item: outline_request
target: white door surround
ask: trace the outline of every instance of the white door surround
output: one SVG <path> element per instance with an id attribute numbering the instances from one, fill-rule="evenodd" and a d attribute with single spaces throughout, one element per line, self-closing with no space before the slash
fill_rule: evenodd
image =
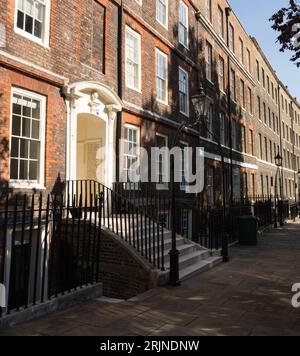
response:
<path id="1" fill-rule="evenodd" d="M 115 153 L 116 127 L 116 113 L 122 110 L 122 103 L 119 97 L 109 88 L 101 83 L 89 81 L 90 82 L 80 82 L 71 84 L 64 89 L 67 105 L 67 152 L 66 175 L 67 180 L 77 180 L 77 137 L 78 115 L 85 114 L 91 115 L 105 122 L 106 132 L 105 134 L 106 138 L 105 142 L 106 144 L 105 150 L 106 154 L 105 169 L 105 175 L 103 183 L 110 188 L 115 178 L 115 169 L 116 165 L 114 151 Z"/>

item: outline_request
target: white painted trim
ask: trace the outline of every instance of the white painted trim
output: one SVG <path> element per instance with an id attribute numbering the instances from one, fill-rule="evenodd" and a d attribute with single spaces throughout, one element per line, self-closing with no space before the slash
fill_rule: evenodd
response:
<path id="1" fill-rule="evenodd" d="M 158 12 L 157 8 L 158 10 L 157 2 L 160 0 L 156 0 L 156 21 L 164 28 L 168 31 L 169 19 L 169 0 L 166 0 L 166 24 L 164 24 L 159 20 L 157 14 L 158 16 Z"/>
<path id="2" fill-rule="evenodd" d="M 169 62 L 169 56 L 165 53 L 163 52 L 158 48 L 156 46 L 155 51 L 155 71 L 156 75 L 155 79 L 156 83 L 156 100 L 161 103 L 168 106 L 169 99 L 168 86 L 169 88 L 168 81 L 169 77 L 168 73 L 169 65 L 168 60 Z M 158 78 L 157 71 L 157 56 L 158 54 L 165 58 L 166 60 L 166 80 L 165 78 L 166 84 L 166 101 L 164 101 L 158 98 L 157 95 L 157 76 Z"/>
<path id="3" fill-rule="evenodd" d="M 124 127 L 126 130 L 126 128 L 134 130 L 136 130 L 137 134 L 137 147 L 140 148 L 141 136 L 141 127 L 137 125 L 134 125 L 129 123 L 125 123 Z M 121 176 L 124 178 L 125 168 L 125 157 L 124 144 L 122 148 L 122 153 L 123 161 L 119 161 L 120 167 Z M 126 189 L 126 184 L 131 184 L 137 187 L 133 190 L 137 190 L 139 189 L 139 185 L 138 183 L 130 182 L 123 182 L 125 183 L 125 187 Z M 141 153 L 139 148 L 137 154 L 138 162 L 138 166 L 140 166 L 140 161 Z M 123 138 L 123 143 L 125 143 L 125 135 Z"/>
<path id="4" fill-rule="evenodd" d="M 256 165 L 238 161 L 232 160 L 232 164 L 240 166 L 244 168 L 250 168 L 248 169 L 258 170 L 258 166 Z M 216 161 L 221 162 L 221 156 L 205 151 L 204 153 L 204 157 L 208 159 Z M 225 157 L 224 161 L 229 164 L 231 163 L 230 159 L 229 159 Z"/>
<path id="5" fill-rule="evenodd" d="M 15 0 L 14 28 L 14 32 L 48 49 L 49 49 L 50 37 L 50 33 L 51 11 L 51 0 L 45 0 L 45 10 L 44 19 L 45 23 L 43 28 L 42 39 L 30 34 L 23 30 L 17 27 L 17 16 L 18 8 L 17 4 L 18 0 Z"/>
<path id="6" fill-rule="evenodd" d="M 106 159 L 105 164 L 105 171 L 104 184 L 109 187 L 111 187 L 114 179 L 115 171 L 115 163 L 114 150 L 115 138 L 114 134 L 115 130 L 115 121 L 116 113 L 122 110 L 122 102 L 118 96 L 108 87 L 97 82 L 92 81 L 88 82 L 82 82 L 74 83 L 64 89 L 67 99 L 67 154 L 66 175 L 68 180 L 77 180 L 77 146 L 78 114 L 84 114 L 91 115 L 105 122 L 105 144 L 106 142 L 105 155 Z M 99 105 L 99 109 L 91 107 L 91 95 L 95 90 L 99 95 L 98 99 Z"/>
<path id="7" fill-rule="evenodd" d="M 181 0 L 179 1 L 178 14 L 178 39 L 179 43 L 183 46 L 188 50 L 189 50 L 189 10 L 188 6 L 184 3 L 185 2 Z M 187 31 L 187 42 L 186 44 L 181 42 L 180 39 L 179 33 L 180 17 L 180 5 L 181 5 L 186 9 L 186 13 L 187 23 L 185 24 Z"/>
<path id="8" fill-rule="evenodd" d="M 159 190 L 168 190 L 169 186 L 170 185 L 166 182 L 164 183 L 157 183 L 156 185 L 156 189 Z M 165 147 L 169 148 L 168 145 L 169 141 L 169 137 L 167 135 L 159 133 L 156 133 L 156 137 L 158 136 L 164 138 L 166 143 L 166 146 Z"/>
<path id="9" fill-rule="evenodd" d="M 189 94 L 190 90 L 189 85 L 189 74 L 184 68 L 179 65 L 178 70 L 178 79 L 180 80 L 180 71 L 181 71 L 186 75 L 187 79 L 187 94 L 186 92 L 187 100 L 187 112 L 184 112 L 180 110 L 180 101 L 179 104 L 179 109 L 180 113 L 186 116 L 187 117 L 189 117 L 190 111 L 190 98 Z M 178 83 L 178 87 L 180 86 L 180 82 L 179 80 Z M 180 94 L 180 90 L 179 93 Z M 178 96 L 180 97 L 180 95 Z"/>
<path id="10" fill-rule="evenodd" d="M 125 38 L 125 83 L 126 87 L 130 89 L 138 92 L 141 93 L 141 89 L 142 85 L 141 80 L 142 82 L 142 74 L 141 76 L 142 70 L 142 56 L 141 51 L 142 53 L 141 40 L 141 34 L 131 28 L 130 26 L 126 25 Z M 136 88 L 128 84 L 127 69 L 127 31 L 131 33 L 132 35 L 138 39 L 138 51 L 139 51 L 138 55 L 139 59 L 138 78 L 138 87 Z"/>
<path id="11" fill-rule="evenodd" d="M 18 188 L 31 189 L 35 188 L 38 189 L 45 189 L 44 183 L 45 179 L 45 161 L 46 129 L 47 119 L 46 115 L 47 109 L 47 99 L 46 97 L 27 90 L 12 87 L 11 91 L 11 95 L 10 120 L 10 142 L 9 146 L 11 147 L 12 131 L 12 126 L 13 104 L 13 95 L 16 94 L 25 95 L 36 100 L 40 101 L 41 104 L 40 121 L 40 167 L 39 176 L 40 178 L 38 182 L 34 181 L 24 180 L 10 180 L 9 185 L 14 188 Z M 9 168 L 11 165 L 10 160 L 12 159 L 9 156 Z"/>

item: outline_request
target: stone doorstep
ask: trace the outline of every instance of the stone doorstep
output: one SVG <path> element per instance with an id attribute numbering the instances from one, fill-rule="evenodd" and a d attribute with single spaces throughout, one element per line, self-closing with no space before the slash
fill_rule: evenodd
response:
<path id="1" fill-rule="evenodd" d="M 44 303 L 21 310 L 17 312 L 12 312 L 11 314 L 0 317 L 0 331 L 9 327 L 29 321 L 38 318 L 42 317 L 54 312 L 68 308 L 77 304 L 85 302 L 88 300 L 102 297 L 103 293 L 103 288 L 102 283 L 96 283 L 98 284 L 87 286 L 67 294 L 58 296 L 56 299 L 50 300 Z"/>

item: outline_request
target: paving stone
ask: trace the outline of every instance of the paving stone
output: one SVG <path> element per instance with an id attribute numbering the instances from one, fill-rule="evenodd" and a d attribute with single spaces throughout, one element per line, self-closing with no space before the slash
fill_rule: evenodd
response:
<path id="1" fill-rule="evenodd" d="M 5 330 L 0 335 L 51 335 L 132 336 L 140 335 L 167 336 L 205 336 L 247 335 L 270 336 L 300 335 L 300 309 L 294 309 L 291 304 L 292 294 L 291 290 L 294 283 L 300 283 L 300 223 L 296 222 L 277 230 L 272 230 L 261 237 L 257 247 L 234 246 L 230 250 L 231 258 L 230 262 L 187 281 L 177 288 L 163 287 L 151 290 L 127 301 L 114 302 L 107 299 L 94 300 L 28 323 Z"/>

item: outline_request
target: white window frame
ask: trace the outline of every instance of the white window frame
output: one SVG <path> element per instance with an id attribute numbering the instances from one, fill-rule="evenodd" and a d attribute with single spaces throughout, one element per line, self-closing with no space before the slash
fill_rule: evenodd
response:
<path id="1" fill-rule="evenodd" d="M 126 25 L 125 38 L 125 79 L 126 87 L 133 90 L 140 92 L 141 92 L 141 68 L 142 64 L 141 51 L 141 36 L 138 32 L 134 31 L 131 27 L 127 26 Z M 128 56 L 127 45 L 127 32 L 128 32 L 133 36 L 137 38 L 138 42 L 138 56 L 139 60 L 138 67 L 138 86 L 136 87 L 133 86 L 128 83 L 127 66 L 128 66 L 127 61 Z"/>
<path id="2" fill-rule="evenodd" d="M 156 189 L 159 190 L 167 190 L 169 186 L 167 182 L 163 183 L 165 182 L 160 183 L 159 180 L 156 185 Z M 165 141 L 166 146 L 168 149 L 168 136 L 160 133 L 156 133 L 156 138 L 159 137 L 164 139 Z M 161 156 L 161 154 L 158 158 L 158 161 L 156 161 L 156 174 L 159 179 L 160 174 L 159 167 L 159 160 Z M 165 163 L 166 166 L 167 162 L 166 160 L 165 162 L 163 162 L 163 167 L 162 177 L 164 174 L 164 165 Z M 162 149 L 162 147 L 157 147 L 160 149 Z M 167 159 L 167 156 L 164 158 Z M 166 167 L 165 168 L 166 170 Z"/>
<path id="3" fill-rule="evenodd" d="M 205 0 L 205 17 L 209 22 L 210 24 L 212 21 L 212 1 L 210 0 Z"/>
<path id="4" fill-rule="evenodd" d="M 178 37 L 179 43 L 188 49 L 189 45 L 189 9 L 187 5 L 181 0 L 179 2 L 179 18 L 178 33 Z M 181 24 L 185 29 L 186 27 L 187 34 L 186 43 L 182 42 L 180 36 L 181 38 L 180 34 Z M 185 24 L 181 23 L 180 19 L 181 17 L 181 10 L 182 8 L 185 9 L 186 13 L 186 22 Z"/>
<path id="5" fill-rule="evenodd" d="M 222 57 L 220 55 L 219 60 L 218 67 L 219 81 L 219 85 L 220 89 L 224 94 L 225 90 L 225 63 Z M 222 71 L 221 70 L 222 67 Z M 222 63 L 222 66 L 221 65 Z"/>
<path id="6" fill-rule="evenodd" d="M 9 185 L 14 188 L 29 189 L 45 189 L 44 183 L 45 175 L 45 143 L 46 121 L 46 110 L 47 100 L 45 96 L 40 95 L 33 92 L 21 89 L 15 88 L 13 87 L 11 91 L 11 98 L 10 121 L 10 133 L 12 133 L 12 127 L 13 105 L 13 95 L 16 94 L 27 96 L 35 100 L 40 101 L 41 106 L 40 129 L 40 165 L 39 178 L 40 176 L 39 182 L 27 180 L 21 180 L 9 179 Z M 12 143 L 12 135 L 10 134 L 10 148 Z M 9 157 L 9 169 L 11 166 L 11 157 Z"/>
<path id="7" fill-rule="evenodd" d="M 213 77 L 213 49 L 212 45 L 208 42 L 206 42 L 205 49 L 205 53 L 206 71 L 206 79 L 210 82 L 212 83 Z M 210 50 L 209 54 L 208 51 L 208 50 Z"/>
<path id="8" fill-rule="evenodd" d="M 186 191 L 186 187 L 188 186 L 188 182 L 187 182 L 183 180 L 185 177 L 184 172 L 185 174 L 185 168 L 188 168 L 188 161 L 185 165 L 185 148 L 188 148 L 189 146 L 188 142 L 182 141 L 180 141 L 180 145 L 182 150 L 182 154 L 181 171 L 181 175 L 182 179 L 180 183 L 180 190 L 182 191 Z"/>
<path id="9" fill-rule="evenodd" d="M 169 3 L 168 5 L 169 0 L 165 0 L 166 4 L 165 3 L 166 9 L 166 23 L 161 22 L 158 15 L 158 2 L 162 1 L 160 0 L 156 0 L 156 19 L 158 23 L 162 25 L 162 26 L 168 30 L 168 15 Z"/>
<path id="10" fill-rule="evenodd" d="M 218 33 L 221 38 L 224 39 L 224 12 L 223 10 L 219 5 L 217 10 L 218 24 Z"/>
<path id="11" fill-rule="evenodd" d="M 128 124 L 126 123 L 124 127 L 125 131 L 124 132 L 124 140 L 123 155 L 124 159 L 123 166 L 123 171 L 124 177 L 126 180 L 124 179 L 124 186 L 126 190 L 138 190 L 139 188 L 139 183 L 133 182 L 128 182 L 127 179 L 127 170 L 128 170 L 125 165 L 128 156 L 132 157 L 126 153 L 125 152 L 125 145 L 128 140 L 126 140 L 126 135 L 125 137 L 126 129 L 136 130 L 137 134 L 136 136 L 137 140 L 137 144 L 136 142 L 138 148 L 137 155 L 136 157 L 138 162 L 138 166 L 140 166 L 140 143 L 141 131 L 140 127 L 132 124 Z"/>
<path id="12" fill-rule="evenodd" d="M 18 0 L 15 0 L 14 4 L 15 4 L 14 25 L 14 32 L 40 45 L 44 47 L 49 48 L 50 44 L 50 33 L 51 13 L 51 0 L 45 0 L 45 8 L 44 21 L 42 37 L 41 39 L 17 27 L 18 2 Z"/>
<path id="13" fill-rule="evenodd" d="M 161 103 L 165 105 L 168 105 L 168 55 L 163 52 L 157 48 L 156 49 L 155 55 L 156 61 L 155 65 L 156 67 L 156 100 Z M 165 80 L 166 86 L 166 96 L 165 101 L 159 98 L 158 99 L 157 81 L 158 76 L 157 65 L 157 60 L 158 56 L 161 56 L 165 58 L 166 60 L 166 78 L 164 79 L 159 77 L 160 79 Z"/>
<path id="14" fill-rule="evenodd" d="M 180 66 L 179 67 L 179 99 L 181 95 L 182 94 L 186 95 L 186 112 L 182 111 L 180 107 L 180 98 L 179 101 L 179 105 L 180 113 L 181 113 L 186 116 L 189 117 L 189 73 L 184 69 Z M 180 90 L 180 72 L 182 72 L 185 76 L 186 74 L 186 93 L 184 93 L 181 91 Z"/>

